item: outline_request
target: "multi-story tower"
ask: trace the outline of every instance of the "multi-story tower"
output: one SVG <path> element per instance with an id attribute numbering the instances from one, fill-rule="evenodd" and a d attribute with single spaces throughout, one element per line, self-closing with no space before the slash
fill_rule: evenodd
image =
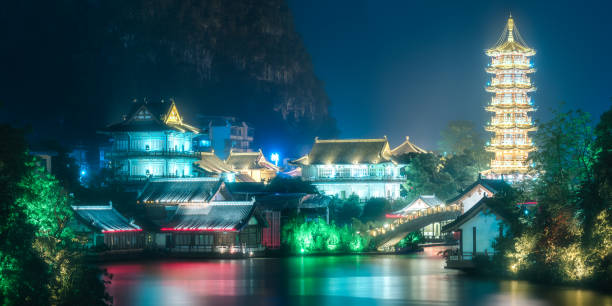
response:
<path id="1" fill-rule="evenodd" d="M 198 134 L 200 130 L 184 122 L 174 102 L 162 102 L 152 103 L 145 102 L 134 103 L 129 113 L 122 121 L 108 126 L 101 132 L 110 136 L 113 144 L 111 151 L 106 153 L 106 158 L 111 161 L 112 168 L 116 170 L 116 176 L 130 180 L 140 180 L 152 177 L 189 177 L 194 176 L 192 164 L 199 159 L 199 152 L 194 151 L 192 144 L 193 137 Z"/>
<path id="2" fill-rule="evenodd" d="M 535 149 L 528 132 L 536 130 L 529 112 L 536 111 L 529 93 L 535 91 L 528 74 L 536 72 L 529 58 L 536 54 L 535 50 L 527 46 L 518 32 L 511 15 L 505 29 L 496 45 L 485 52 L 491 59 L 486 71 L 494 75 L 487 85 L 486 91 L 494 94 L 485 109 L 493 114 L 491 121 L 487 124 L 485 129 L 493 133 L 492 139 L 487 145 L 486 150 L 496 154 L 491 161 L 491 170 L 487 171 L 487 176 L 494 178 L 504 175 L 510 179 L 519 179 L 529 170 L 528 153 Z"/>

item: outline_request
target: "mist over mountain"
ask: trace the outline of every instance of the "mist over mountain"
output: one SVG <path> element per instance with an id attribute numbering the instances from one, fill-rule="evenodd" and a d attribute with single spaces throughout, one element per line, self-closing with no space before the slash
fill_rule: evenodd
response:
<path id="1" fill-rule="evenodd" d="M 121 119 L 134 99 L 156 100 L 174 98 L 185 120 L 192 122 L 196 114 L 237 116 L 255 126 L 256 145 L 293 154 L 311 144 L 313 136 L 332 137 L 338 133 L 335 121 L 329 113 L 329 100 L 322 83 L 314 74 L 310 57 L 294 27 L 288 5 L 282 0 L 249 1 L 245 0 L 215 0 L 195 1 L 171 0 L 89 1 L 65 0 L 61 1 L 11 1 L 4 4 L 0 14 L 0 34 L 2 38 L 0 94 L 0 120 L 23 126 L 31 124 L 34 138 L 63 138 L 68 141 L 92 139 L 96 129 Z"/>

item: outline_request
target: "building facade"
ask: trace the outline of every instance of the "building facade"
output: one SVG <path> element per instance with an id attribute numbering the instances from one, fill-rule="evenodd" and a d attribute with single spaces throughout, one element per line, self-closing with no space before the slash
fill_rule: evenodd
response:
<path id="1" fill-rule="evenodd" d="M 291 163 L 301 168 L 302 179 L 309 181 L 318 188 L 321 193 L 345 199 L 352 195 L 356 195 L 362 200 L 373 198 L 379 198 L 396 199 L 400 197 L 400 185 L 405 180 L 400 170 L 403 166 L 394 160 L 386 138 L 378 139 L 347 139 L 321 140 L 315 137 L 315 142 L 309 154 L 291 162 Z"/>
<path id="2" fill-rule="evenodd" d="M 236 180 L 244 182 L 268 182 L 276 176 L 279 170 L 279 168 L 267 160 L 266 159 L 261 150 L 254 152 L 236 152 L 232 149 L 229 155 L 225 161 L 225 164 L 231 168 L 237 175 Z"/>
<path id="3" fill-rule="evenodd" d="M 188 177 L 193 176 L 193 163 L 199 159 L 199 154 L 193 149 L 192 142 L 194 136 L 198 135 L 200 130 L 184 122 L 174 101 L 166 102 L 162 101 L 157 103 L 135 103 L 129 113 L 121 122 L 110 125 L 101 132 L 109 135 L 112 143 L 111 152 L 106 152 L 106 156 L 117 176 L 129 179 L 143 179 L 151 177 Z"/>
<path id="4" fill-rule="evenodd" d="M 198 126 L 205 132 L 196 138 L 194 145 L 198 146 L 200 151 L 214 151 L 216 155 L 223 159 L 228 158 L 230 151 L 237 152 L 251 152 L 252 150 L 254 129 L 245 122 L 241 121 L 234 117 L 218 116 L 209 116 L 197 115 Z"/>
<path id="5" fill-rule="evenodd" d="M 535 50 L 527 46 L 517 30 L 511 15 L 498 43 L 493 47 L 485 51 L 491 59 L 486 71 L 494 76 L 487 85 L 486 90 L 494 95 L 485 109 L 493 114 L 491 120 L 486 126 L 486 130 L 493 133 L 492 139 L 487 145 L 486 150 L 494 153 L 494 157 L 491 161 L 491 169 L 485 173 L 488 178 L 498 178 L 505 175 L 508 180 L 521 179 L 530 168 L 528 161 L 528 153 L 536 149 L 527 133 L 536 129 L 529 113 L 536 111 L 529 93 L 536 90 L 528 75 L 535 72 L 530 57 L 536 54 Z"/>

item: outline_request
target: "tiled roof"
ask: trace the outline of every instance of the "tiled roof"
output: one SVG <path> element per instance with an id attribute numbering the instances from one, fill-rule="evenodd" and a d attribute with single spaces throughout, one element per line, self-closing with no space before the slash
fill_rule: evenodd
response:
<path id="1" fill-rule="evenodd" d="M 462 197 L 473 189 L 479 185 L 481 185 L 488 190 L 494 194 L 506 187 L 509 186 L 504 180 L 500 180 L 482 179 L 480 178 L 472 184 L 466 188 L 458 195 L 452 198 L 447 200 L 446 203 L 452 203 L 456 201 Z"/>
<path id="2" fill-rule="evenodd" d="M 235 202 L 213 202 L 201 205 L 181 205 L 169 223 L 162 227 L 162 230 L 193 231 L 232 231 L 239 230 L 247 224 L 254 211 L 253 201 L 237 201 Z"/>
<path id="3" fill-rule="evenodd" d="M 391 162 L 391 154 L 388 143 L 387 138 L 377 139 L 351 139 L 319 140 L 317 137 L 310 153 L 299 159 L 292 161 L 292 163 L 300 165 L 325 164 L 366 164 L 387 162 Z"/>
<path id="4" fill-rule="evenodd" d="M 444 202 L 442 201 L 434 195 L 422 195 L 410 203 L 400 210 L 392 213 L 395 215 L 397 215 L 409 213 L 419 209 L 411 208 L 418 200 L 422 200 L 427 206 L 432 207 L 444 204 Z"/>
<path id="5" fill-rule="evenodd" d="M 233 172 L 230 166 L 226 164 L 223 160 L 219 159 L 213 152 L 202 152 L 200 160 L 195 162 L 196 168 L 200 168 L 200 169 L 209 173 L 219 174 L 224 173 Z"/>
<path id="6" fill-rule="evenodd" d="M 267 161 L 263 155 L 260 149 L 259 151 L 255 152 L 235 152 L 231 151 L 228 157 L 225 162 L 228 165 L 233 169 L 239 171 L 245 169 L 269 169 L 273 170 L 278 171 L 278 167 Z"/>
<path id="7" fill-rule="evenodd" d="M 197 177 L 199 178 L 180 178 L 158 179 L 151 179 L 145 186 L 143 190 L 137 199 L 139 203 L 179 204 L 190 203 L 208 203 L 212 198 L 220 189 L 223 184 L 223 182 L 217 178 Z"/>
<path id="8" fill-rule="evenodd" d="M 172 130 L 180 132 L 187 132 L 200 133 L 199 129 L 183 122 L 178 113 L 174 101 L 168 102 L 161 101 L 152 103 L 146 102 L 134 103 L 125 119 L 120 122 L 109 125 L 102 131 L 109 132 L 150 131 L 161 131 Z M 178 120 L 167 120 L 173 110 L 177 112 Z"/>
<path id="9" fill-rule="evenodd" d="M 397 155 L 401 155 L 411 153 L 428 153 L 427 151 L 417 146 L 411 142 L 409 140 L 409 136 L 406 136 L 406 138 L 404 142 L 392 150 L 391 151 L 392 155 L 396 156 Z"/>
<path id="10" fill-rule="evenodd" d="M 141 231 L 140 227 L 132 223 L 123 216 L 110 205 L 97 205 L 95 206 L 72 206 L 72 207 L 76 214 L 78 220 L 79 220 L 86 225 L 100 231 L 105 232 L 130 231 Z"/>

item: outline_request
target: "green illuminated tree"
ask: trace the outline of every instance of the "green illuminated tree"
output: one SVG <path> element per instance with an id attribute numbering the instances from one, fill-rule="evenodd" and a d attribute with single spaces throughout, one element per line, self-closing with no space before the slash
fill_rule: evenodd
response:
<path id="1" fill-rule="evenodd" d="M 42 259 L 47 264 L 51 277 L 48 282 L 50 297 L 50 303 L 56 305 L 72 305 L 76 303 L 91 305 L 105 305 L 110 301 L 110 297 L 106 294 L 104 284 L 98 277 L 102 272 L 88 266 L 80 252 L 80 243 L 68 225 L 73 216 L 73 212 L 70 206 L 71 200 L 55 178 L 36 165 L 34 161 L 26 162 L 26 171 L 18 185 L 24 190 L 21 195 L 16 201 L 18 206 L 22 208 L 26 216 L 26 221 L 36 229 L 34 241 L 32 245 Z"/>
<path id="2" fill-rule="evenodd" d="M 67 226 L 71 218 L 70 199 L 54 177 L 44 172 L 35 159 L 27 155 L 23 133 L 7 126 L 0 126 L 0 140 L 3 144 L 0 148 L 0 209 L 2 213 L 0 223 L 0 297 L 4 305 L 106 305 L 111 301 L 100 278 L 101 271 L 86 264 L 79 250 L 80 243 Z"/>
<path id="3" fill-rule="evenodd" d="M 0 299 L 3 305 L 42 305 L 47 303 L 48 297 L 46 285 L 49 279 L 49 275 L 45 264 L 31 246 L 34 242 L 36 227 L 26 221 L 27 215 L 22 207 L 16 204 L 16 200 L 22 192 L 22 188 L 18 183 L 26 169 L 26 162 L 29 158 L 26 153 L 26 146 L 22 131 L 6 125 L 0 125 L 0 171 Z"/>

